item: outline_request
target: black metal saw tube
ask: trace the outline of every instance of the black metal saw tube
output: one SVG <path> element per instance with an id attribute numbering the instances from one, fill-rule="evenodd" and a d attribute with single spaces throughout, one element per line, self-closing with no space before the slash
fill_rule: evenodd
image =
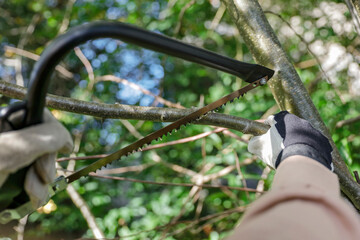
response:
<path id="1" fill-rule="evenodd" d="M 55 67 L 62 58 L 71 50 L 75 47 L 89 40 L 101 38 L 114 38 L 152 50 L 163 53 L 197 63 L 223 71 L 237 76 L 250 83 L 263 77 L 267 76 L 271 78 L 274 72 L 270 69 L 259 65 L 241 62 L 218 54 L 213 52 L 186 44 L 174 39 L 127 24 L 119 22 L 109 22 L 99 21 L 75 27 L 63 35 L 55 39 L 46 49 L 42 54 L 39 61 L 35 65 L 30 78 L 30 87 L 26 98 L 28 110 L 26 120 L 26 126 L 40 123 L 42 119 L 42 115 L 45 104 L 45 98 L 50 81 L 50 77 Z"/>

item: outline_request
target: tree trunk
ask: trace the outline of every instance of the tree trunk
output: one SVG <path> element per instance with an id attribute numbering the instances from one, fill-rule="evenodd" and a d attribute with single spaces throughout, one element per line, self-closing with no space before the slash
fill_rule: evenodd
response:
<path id="1" fill-rule="evenodd" d="M 352 202 L 357 209 L 360 209 L 360 186 L 353 179 L 340 155 L 338 150 L 335 145 L 327 128 L 323 122 L 302 82 L 295 69 L 291 63 L 266 18 L 259 4 L 256 0 L 223 0 L 242 37 L 252 53 L 256 61 L 260 64 L 266 66 L 275 70 L 276 72 L 273 78 L 269 82 L 269 86 L 278 105 L 281 110 L 286 110 L 301 117 L 310 121 L 313 126 L 321 131 L 329 138 L 334 150 L 333 149 L 332 155 L 335 168 L 335 173 L 338 175 L 342 191 Z"/>

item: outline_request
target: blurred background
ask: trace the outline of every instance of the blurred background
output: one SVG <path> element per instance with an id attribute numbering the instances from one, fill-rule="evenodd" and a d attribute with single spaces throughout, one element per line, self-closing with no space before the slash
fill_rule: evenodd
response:
<path id="1" fill-rule="evenodd" d="M 104 171 L 111 178 L 87 177 L 75 182 L 65 191 L 58 194 L 45 206 L 20 223 L 14 222 L 0 227 L 0 237 L 16 239 L 65 239 L 88 238 L 155 239 L 223 239 L 236 227 L 246 207 L 270 187 L 274 172 L 265 166 L 247 151 L 247 142 L 251 136 L 232 130 L 193 124 L 162 140 L 157 148 L 137 153 L 114 163 Z M 220 0 L 161 0 L 157 1 L 135 0 L 0 0 L 0 81 L 27 87 L 30 75 L 35 62 L 49 42 L 72 27 L 91 21 L 100 20 L 120 21 L 163 34 L 241 61 L 255 62 Z M 355 31 L 349 10 L 343 1 L 289 0 L 261 0 L 260 3 L 270 23 L 310 94 L 351 172 L 360 170 L 360 138 L 359 134 L 360 106 L 360 39 Z M 53 74 L 50 93 L 81 100 L 111 104 L 123 104 L 153 107 L 189 108 L 202 106 L 244 86 L 243 81 L 228 74 L 112 39 L 97 39 L 79 46 L 67 55 Z M 75 144 L 72 160 L 59 155 L 58 164 L 59 173 L 72 171 L 92 163 L 86 157 L 113 152 L 166 125 L 160 122 L 96 118 L 52 109 L 53 115 L 63 123 L 73 136 Z M 269 89 L 265 86 L 249 92 L 245 97 L 226 106 L 219 112 L 254 120 L 261 119 L 279 111 Z M 0 105 L 4 106 L 16 101 L 0 93 Z M 193 184 L 212 185 L 200 187 Z"/>

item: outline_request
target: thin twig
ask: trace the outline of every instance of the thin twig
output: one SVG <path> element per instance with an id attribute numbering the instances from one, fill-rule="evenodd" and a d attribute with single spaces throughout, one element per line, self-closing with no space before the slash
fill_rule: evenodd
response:
<path id="1" fill-rule="evenodd" d="M 111 75 L 103 75 L 105 76 L 100 76 L 96 78 L 96 81 L 110 81 L 118 83 L 123 83 L 121 84 L 127 85 L 133 88 L 133 89 L 141 91 L 143 94 L 151 96 L 155 98 L 158 102 L 163 104 L 169 107 L 180 108 L 178 109 L 182 109 L 186 108 L 182 106 L 178 103 L 173 103 L 155 94 L 148 90 L 143 88 L 137 84 L 129 81 L 125 79 L 121 78 Z"/>
<path id="2" fill-rule="evenodd" d="M 33 15 L 32 19 L 29 25 L 27 26 L 26 31 L 22 32 L 19 42 L 17 47 L 20 49 L 23 49 L 27 42 L 29 38 L 33 33 L 37 24 L 39 21 L 41 17 L 40 18 L 40 14 L 36 14 L 34 15 Z M 21 56 L 17 56 L 16 59 L 16 64 L 14 65 L 16 73 L 15 74 L 16 81 L 17 85 L 19 85 L 24 86 L 24 82 L 22 74 L 22 58 Z"/>
<path id="3" fill-rule="evenodd" d="M 265 183 L 265 179 L 267 179 L 270 172 L 271 172 L 271 168 L 267 166 L 263 171 L 261 175 L 261 179 L 259 180 L 257 185 L 256 190 L 259 191 L 256 195 L 257 198 L 261 196 L 262 195 L 261 192 L 264 192 Z"/>
<path id="4" fill-rule="evenodd" d="M 243 174 L 242 173 L 239 161 L 239 158 L 236 152 L 234 151 L 236 166 L 236 168 L 238 172 L 239 177 L 240 177 L 244 187 L 247 188 L 247 184 Z M 247 193 L 246 191 L 246 196 L 249 201 L 250 198 L 248 191 Z"/>
<path id="5" fill-rule="evenodd" d="M 96 239 L 105 239 L 105 235 L 104 234 L 96 222 L 95 218 L 86 202 L 77 191 L 72 184 L 68 184 L 66 190 L 75 205 L 80 211 L 88 225 L 93 234 Z M 62 169 L 62 167 L 57 162 L 56 164 L 59 174 L 64 175 L 66 175 L 65 176 L 74 171 L 75 167 L 75 161 L 70 161 L 66 169 Z M 83 131 L 80 131 L 79 133 L 75 135 L 74 145 L 74 149 L 72 154 L 71 155 L 75 156 L 75 154 L 79 151 L 82 138 L 83 134 Z"/>
<path id="6" fill-rule="evenodd" d="M 110 154 L 100 154 L 98 155 L 85 156 L 73 157 L 67 157 L 59 158 L 55 161 L 60 162 L 62 162 L 72 160 L 78 161 L 79 160 L 89 160 L 103 158 L 109 155 Z"/>
<path id="7" fill-rule="evenodd" d="M 245 143 L 248 144 L 249 140 L 248 140 L 244 138 L 239 136 L 232 132 L 227 129 L 226 128 L 223 132 L 223 134 L 233 138 L 237 140 Z"/>
<path id="8" fill-rule="evenodd" d="M 92 91 L 92 89 L 95 83 L 95 78 L 94 74 L 93 69 L 90 62 L 89 61 L 83 53 L 79 47 L 75 47 L 74 49 L 75 53 L 80 60 L 83 64 L 85 67 L 88 74 L 89 79 L 89 83 L 87 87 L 88 91 Z"/>
<path id="9" fill-rule="evenodd" d="M 360 19 L 359 12 L 357 12 L 355 6 L 354 7 L 354 2 L 356 2 L 356 4 L 359 4 L 358 1 L 355 1 L 345 0 L 345 2 L 347 6 L 352 17 L 353 23 L 354 23 L 354 27 L 359 37 L 360 33 Z"/>
<path id="10" fill-rule="evenodd" d="M 179 221 L 171 225 L 168 223 L 164 225 L 158 226 L 152 229 L 140 231 L 136 233 L 129 235 L 121 236 L 118 238 L 113 238 L 116 239 L 122 239 L 136 236 L 142 233 L 155 231 L 168 227 L 169 225 L 171 226 L 179 224 L 190 224 L 194 223 L 196 224 L 205 221 L 225 215 L 230 215 L 234 213 L 237 213 L 244 212 L 247 206 L 241 206 L 243 207 L 239 207 L 218 213 L 208 215 L 198 219 L 189 221 L 190 220 Z"/>
<path id="11" fill-rule="evenodd" d="M 195 219 L 199 219 L 201 213 L 203 208 L 204 202 L 208 194 L 208 191 L 206 190 L 201 190 L 199 194 L 199 197 L 197 206 L 195 212 Z"/>
<path id="12" fill-rule="evenodd" d="M 71 14 L 73 7 L 73 6 L 76 1 L 77 0 L 68 0 L 67 4 L 66 5 L 66 9 L 64 15 L 63 20 L 59 29 L 58 34 L 59 35 L 64 33 L 68 28 L 70 21 Z"/>
<path id="13" fill-rule="evenodd" d="M 162 240 L 163 238 L 164 240 L 167 235 L 168 231 L 169 231 L 171 226 L 176 224 L 179 220 L 185 213 L 188 208 L 187 206 L 191 199 L 192 199 L 191 203 L 192 202 L 194 205 L 198 198 L 194 197 L 200 192 L 202 188 L 197 186 L 193 186 L 188 195 L 183 203 L 179 214 L 173 218 L 171 220 L 168 227 L 164 229 L 162 233 L 160 239 Z"/>
<path id="14" fill-rule="evenodd" d="M 140 165 L 132 166 L 117 168 L 109 169 L 105 169 L 97 171 L 97 174 L 101 175 L 114 174 L 120 174 L 130 172 L 140 172 L 154 165 L 154 163 L 147 163 L 149 164 L 144 164 Z"/>
<path id="15" fill-rule="evenodd" d="M 190 8 L 191 6 L 195 4 L 195 0 L 192 0 L 188 2 L 181 10 L 179 14 L 179 15 L 178 19 L 177 24 L 174 31 L 174 38 L 179 33 L 181 29 L 182 23 L 186 10 Z"/>
<path id="16" fill-rule="evenodd" d="M 264 13 L 272 14 L 272 15 L 276 16 L 286 24 L 295 34 L 306 46 L 308 51 L 315 59 L 323 75 L 327 80 L 333 88 L 338 96 L 342 103 L 343 105 L 346 102 L 341 93 L 327 74 L 325 70 L 323 68 L 320 60 L 318 56 L 310 49 L 309 44 L 300 34 L 296 32 L 296 31 L 289 22 L 286 21 L 281 15 L 271 11 L 264 11 Z"/>
<path id="17" fill-rule="evenodd" d="M 5 52 L 12 53 L 37 61 L 40 59 L 40 56 L 31 52 L 21 49 L 6 45 L 4 47 Z M 55 67 L 55 70 L 62 74 L 65 77 L 69 79 L 73 78 L 74 76 L 75 75 L 59 64 Z"/>
<path id="18" fill-rule="evenodd" d="M 354 123 L 360 121 L 360 114 L 359 116 L 345 120 L 342 120 L 336 123 L 336 128 L 340 128 L 346 125 L 349 125 Z"/>
<path id="19" fill-rule="evenodd" d="M 216 219 L 220 220 L 234 213 L 244 212 L 246 208 L 246 206 L 240 206 L 242 207 L 237 207 L 237 208 L 222 212 L 223 213 L 220 213 L 209 215 L 198 220 L 200 220 L 201 221 L 196 221 L 196 220 L 190 223 L 189 225 L 175 231 L 169 236 L 176 235 L 192 227 L 202 221 L 206 221 L 212 219 Z M 182 222 L 177 222 L 180 223 Z"/>
<path id="20" fill-rule="evenodd" d="M 225 7 L 224 3 L 221 3 L 221 4 L 216 13 L 210 25 L 210 29 L 213 30 L 215 30 L 219 24 L 226 10 L 226 5 Z"/>
<path id="21" fill-rule="evenodd" d="M 206 132 L 190 137 L 184 138 L 177 140 L 172 141 L 165 143 L 158 144 L 149 146 L 141 150 L 143 150 L 144 151 L 156 149 L 168 146 L 176 145 L 178 144 L 190 142 L 203 138 L 204 138 L 214 133 L 218 133 L 223 131 L 227 129 L 225 128 L 216 128 L 216 129 L 212 131 Z"/>
<path id="22" fill-rule="evenodd" d="M 359 175 L 357 171 L 355 171 L 353 172 L 357 183 L 360 184 L 360 179 Z"/>
<path id="23" fill-rule="evenodd" d="M 135 137 L 139 139 L 143 137 L 130 122 L 127 120 L 120 119 L 121 122 L 131 134 Z"/>
<path id="24" fill-rule="evenodd" d="M 30 215 L 26 215 L 26 216 L 22 218 L 18 221 L 18 225 L 15 227 L 14 228 L 17 233 L 17 240 L 23 240 L 24 238 L 25 227 L 27 223 L 28 219 L 28 216 Z"/>
<path id="25" fill-rule="evenodd" d="M 197 174 L 198 173 L 190 169 L 188 169 L 179 165 L 170 163 L 168 162 L 163 161 L 159 155 L 154 151 L 151 151 L 152 156 L 152 160 L 157 163 L 160 163 L 165 166 L 171 169 L 176 172 L 192 177 L 196 176 Z"/>
<path id="26" fill-rule="evenodd" d="M 234 187 L 221 185 L 217 185 L 201 184 L 202 185 L 191 183 L 179 183 L 159 182 L 151 181 L 135 179 L 122 177 L 112 176 L 108 176 L 100 175 L 96 173 L 90 173 L 89 176 L 100 178 L 115 180 L 123 181 L 136 182 L 148 184 L 160 185 L 165 186 L 175 186 L 190 187 L 211 188 L 217 189 L 224 188 L 232 190 L 246 191 L 251 192 L 258 192 L 263 193 L 263 191 L 259 191 L 254 189 L 248 188 L 238 187 Z"/>

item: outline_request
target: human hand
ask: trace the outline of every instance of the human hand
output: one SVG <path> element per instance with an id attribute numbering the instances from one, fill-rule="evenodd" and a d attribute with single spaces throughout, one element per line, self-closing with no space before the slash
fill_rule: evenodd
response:
<path id="1" fill-rule="evenodd" d="M 68 153 L 72 151 L 73 145 L 72 139 L 68 131 L 52 115 L 47 109 L 45 109 L 43 123 L 24 128 L 19 130 L 6 132 L 0 134 L 0 144 L 1 148 L 0 155 L 0 187 L 5 182 L 9 174 L 15 173 L 18 170 L 30 165 L 32 165 L 27 172 L 25 178 L 24 188 L 30 199 L 34 208 L 41 206 L 47 200 L 48 192 L 48 184 L 54 180 L 56 171 L 55 166 L 55 160 L 57 152 Z"/>
<path id="2" fill-rule="evenodd" d="M 264 134 L 260 136 L 256 136 L 251 139 L 248 145 L 248 151 L 258 156 L 266 164 L 275 169 L 282 161 L 291 156 L 298 155 L 306 156 L 319 162 L 332 171 L 333 171 L 333 167 L 331 155 L 332 149 L 328 139 L 319 131 L 312 127 L 312 125 L 307 121 L 285 111 L 283 111 L 275 115 L 269 116 L 265 123 L 270 124 L 270 129 Z"/>

